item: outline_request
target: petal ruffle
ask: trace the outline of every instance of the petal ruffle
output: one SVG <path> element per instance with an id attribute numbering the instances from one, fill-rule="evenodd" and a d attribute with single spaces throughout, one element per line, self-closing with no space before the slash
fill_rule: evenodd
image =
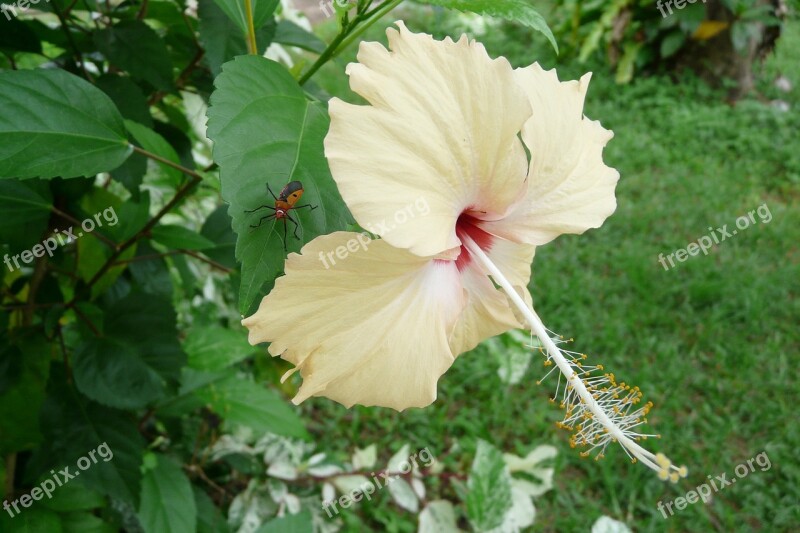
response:
<path id="1" fill-rule="evenodd" d="M 526 90 L 534 113 L 523 128 L 522 137 L 531 154 L 527 196 L 502 221 L 481 223 L 481 227 L 490 233 L 518 242 L 542 245 L 565 233 L 579 234 L 591 228 L 598 228 L 616 209 L 615 188 L 620 175 L 616 170 L 605 165 L 602 156 L 603 149 L 614 133 L 605 129 L 598 122 L 587 119 L 583 114 L 584 99 L 591 75 L 587 74 L 578 81 L 560 82 L 554 70 L 545 71 L 536 63 L 529 67 L 515 71 L 518 84 Z"/>
<path id="2" fill-rule="evenodd" d="M 469 209 L 485 221 L 500 218 L 524 195 L 528 160 L 518 134 L 531 114 L 531 107 L 506 58 L 491 59 L 482 45 L 467 39 L 436 41 L 429 35 L 412 33 L 398 22 L 399 30 L 387 29 L 390 51 L 377 43 L 362 43 L 358 55 L 359 62 L 348 65 L 351 87 L 372 105 L 351 105 L 336 99 L 330 101 L 331 128 L 325 140 L 326 157 L 343 198 L 361 226 L 383 237 L 389 244 L 422 256 L 433 256 L 460 246 L 454 227 L 460 214 Z M 424 204 L 425 215 L 414 208 Z"/>
<path id="3" fill-rule="evenodd" d="M 400 410 L 428 405 L 436 399 L 438 378 L 453 364 L 454 356 L 448 343 L 449 335 L 465 305 L 464 293 L 454 261 L 431 261 L 393 247 L 381 240 L 369 241 L 360 234 L 340 232 L 314 239 L 302 249 L 301 255 L 291 253 L 285 267 L 286 275 L 278 279 L 272 292 L 262 300 L 259 310 L 242 323 L 250 329 L 250 343 L 272 342 L 268 351 L 295 364 L 303 378 L 303 384 L 294 401 L 298 403 L 312 396 L 326 396 L 349 407 L 355 404 L 385 406 Z"/>

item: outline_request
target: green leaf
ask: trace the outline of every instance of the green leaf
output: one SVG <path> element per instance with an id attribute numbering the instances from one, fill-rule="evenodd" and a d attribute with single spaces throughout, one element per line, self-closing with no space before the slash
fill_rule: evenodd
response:
<path id="1" fill-rule="evenodd" d="M 149 110 L 149 106 L 145 97 L 140 88 L 128 77 L 106 74 L 96 80 L 95 84 L 102 90 L 114 101 L 123 117 L 151 128 L 153 123 Z M 139 188 L 147 171 L 148 159 L 139 153 L 134 153 L 120 166 L 111 172 L 113 178 L 124 185 L 136 201 L 139 197 Z"/>
<path id="2" fill-rule="evenodd" d="M 82 344 L 76 349 L 74 356 L 73 372 L 76 385 L 80 391 L 93 400 L 107 406 L 123 409 L 131 409 L 142 408 L 164 396 L 165 387 L 163 381 L 156 370 L 148 366 L 141 356 L 130 346 L 111 338 L 90 339 Z"/>
<path id="3" fill-rule="evenodd" d="M 274 42 L 290 46 L 294 46 L 309 51 L 320 54 L 326 49 L 327 45 L 317 36 L 294 23 L 288 20 L 281 20 L 278 24 L 274 39 Z"/>
<path id="4" fill-rule="evenodd" d="M 20 339 L 12 345 L 4 335 L 0 335 L 0 456 L 10 453 L 31 448 L 42 440 L 38 421 L 39 411 L 45 400 L 45 390 L 50 369 L 49 359 L 51 354 L 49 346 L 43 338 L 30 335 Z"/>
<path id="5" fill-rule="evenodd" d="M 75 512 L 63 515 L 61 519 L 61 523 L 64 533 L 115 533 L 119 530 L 111 524 L 92 514 L 87 512 Z"/>
<path id="6" fill-rule="evenodd" d="M 151 236 L 153 240 L 173 250 L 179 249 L 198 250 L 202 250 L 213 247 L 215 244 L 203 236 L 182 226 L 174 225 L 158 225 L 152 229 Z"/>
<path id="7" fill-rule="evenodd" d="M 40 54 L 42 51 L 41 44 L 38 37 L 34 31 L 23 22 L 17 19 L 10 19 L 12 20 L 2 21 L 3 26 L 3 30 L 0 34 L 0 50 L 6 50 L 12 52 L 27 52 Z"/>
<path id="8" fill-rule="evenodd" d="M 47 400 L 42 411 L 41 425 L 47 444 L 39 452 L 38 461 L 42 463 L 40 469 L 42 476 L 47 477 L 50 469 L 69 467 L 71 473 L 76 471 L 75 465 L 77 460 L 105 443 L 113 454 L 108 461 L 98 455 L 98 462 L 86 470 L 81 471 L 75 481 L 99 492 L 136 505 L 138 501 L 141 477 L 140 468 L 144 446 L 144 442 L 138 431 L 136 419 L 125 412 L 107 408 L 87 400 L 66 384 L 66 376 L 62 366 L 54 363 L 53 375 L 50 381 Z"/>
<path id="9" fill-rule="evenodd" d="M 163 397 L 170 383 L 176 383 L 186 359 L 177 339 L 175 312 L 169 300 L 162 296 L 134 292 L 104 309 L 103 338 L 89 338 L 76 348 L 74 359 L 74 377 L 78 389 L 88 397 L 104 405 L 117 408 L 130 409 L 143 407 Z"/>
<path id="10" fill-rule="evenodd" d="M 72 208 L 74 216 L 79 220 L 91 219 L 95 227 L 91 228 L 93 233 L 101 233 L 114 242 L 121 242 L 132 237 L 143 228 L 150 218 L 150 204 L 148 191 L 142 192 L 138 201 L 129 200 L 125 201 L 105 188 L 95 187 L 82 194 L 78 206 L 79 210 Z M 74 225 L 73 230 L 74 235 L 79 236 L 83 229 L 80 225 Z"/>
<path id="11" fill-rule="evenodd" d="M 116 212 L 118 217 L 118 224 L 108 227 L 104 226 L 108 231 L 111 238 L 118 242 L 130 238 L 140 231 L 147 223 L 150 219 L 150 199 L 148 191 L 143 191 L 138 201 L 129 200 L 121 203 L 117 206 L 113 203 L 107 203 L 106 206 L 114 206 Z M 92 212 L 97 213 L 101 211 L 106 212 L 107 207 L 98 207 Z M 99 191 L 104 189 L 94 189 L 93 194 Z"/>
<path id="12" fill-rule="evenodd" d="M 183 345 L 184 349 L 188 355 L 189 366 L 197 370 L 212 371 L 218 371 L 229 367 L 243 360 L 254 353 L 257 349 L 250 345 L 247 341 L 247 335 L 244 328 L 238 327 L 234 329 L 225 328 L 220 326 L 194 326 L 188 333 Z"/>
<path id="13" fill-rule="evenodd" d="M 420 3 L 434 5 L 466 12 L 471 12 L 518 22 L 544 34 L 558 54 L 558 47 L 555 37 L 543 17 L 536 11 L 528 0 L 416 0 Z"/>
<path id="14" fill-rule="evenodd" d="M 602 37 L 607 28 L 602 23 L 598 22 L 593 25 L 591 31 L 582 44 L 578 57 L 578 61 L 581 63 L 585 62 L 591 54 L 595 52 L 600 46 Z"/>
<path id="15" fill-rule="evenodd" d="M 0 147 L 0 177 L 42 178 L 88 176 L 114 169 L 123 163 L 131 152 L 120 114 L 109 97 L 89 83 L 62 70 L 40 70 L 16 70 L 0 72 Z"/>
<path id="16" fill-rule="evenodd" d="M 226 427 L 237 426 L 246 426 L 257 432 L 267 432 L 294 437 L 307 438 L 307 433 L 303 424 L 295 409 L 276 393 L 248 380 L 232 376 L 213 383 L 195 393 L 219 415 L 225 420 Z"/>
<path id="17" fill-rule="evenodd" d="M 76 228 L 75 234 L 82 236 L 76 241 L 79 260 L 77 267 L 77 273 L 84 282 L 89 282 L 99 272 L 103 265 L 112 254 L 112 250 L 106 244 L 91 236 L 83 236 L 81 231 Z M 91 297 L 95 298 L 111 287 L 127 267 L 125 263 L 109 268 L 91 288 Z M 122 253 L 116 261 L 126 261 L 135 256 L 137 245 L 133 245 Z"/>
<path id="18" fill-rule="evenodd" d="M 624 46 L 623 56 L 618 64 L 615 81 L 619 84 L 627 84 L 633 79 L 637 56 L 643 45 L 642 43 L 630 42 Z"/>
<path id="19" fill-rule="evenodd" d="M 436 500 L 428 503 L 419 516 L 419 526 L 418 533 L 459 533 L 460 529 L 457 526 L 456 515 L 452 503 L 446 500 Z"/>
<path id="20" fill-rule="evenodd" d="M 146 81 L 156 88 L 162 90 L 170 90 L 173 86 L 173 67 L 167 47 L 156 32 L 140 20 L 127 20 L 94 33 L 94 39 L 97 49 L 115 66 L 129 72 L 133 77 Z"/>
<path id="21" fill-rule="evenodd" d="M 115 104 L 124 118 L 138 123 L 151 128 L 153 124 L 149 110 L 149 106 L 146 98 L 142 91 L 130 78 L 111 74 L 107 74 L 98 78 L 95 82 L 96 86 L 108 95 Z"/>
<path id="22" fill-rule="evenodd" d="M 125 120 L 124 123 L 127 129 L 143 149 L 179 165 L 181 164 L 180 158 L 174 148 L 160 135 L 151 129 L 130 120 Z M 159 173 L 163 174 L 167 185 L 176 189 L 183 182 L 183 173 L 179 170 L 167 165 L 157 162 L 153 162 Z"/>
<path id="23" fill-rule="evenodd" d="M 142 183 L 147 170 L 148 159 L 140 154 L 134 153 L 119 167 L 110 173 L 113 179 L 122 184 L 131 194 L 133 200 L 139 200 L 140 196 L 139 189 Z"/>
<path id="24" fill-rule="evenodd" d="M 271 520 L 260 527 L 255 533 L 307 533 L 314 530 L 312 516 L 309 511 L 305 511 L 295 514 L 289 514 L 282 517 Z"/>
<path id="25" fill-rule="evenodd" d="M 321 103 L 308 101 L 294 78 L 279 64 L 261 57 L 241 56 L 223 66 L 223 72 L 216 80 L 216 91 L 212 94 L 209 112 L 208 135 L 214 142 L 214 158 L 221 168 L 222 196 L 229 203 L 234 229 L 238 236 L 236 254 L 242 265 L 239 308 L 243 314 L 249 312 L 254 301 L 262 295 L 264 286 L 272 281 L 282 269 L 285 256 L 282 223 L 267 222 L 258 228 L 250 227 L 258 224 L 264 210 L 254 213 L 245 212 L 274 202 L 265 189 L 268 182 L 276 192 L 292 180 L 302 181 L 305 191 L 301 203 L 319 206 L 316 210 L 305 210 L 293 213 L 301 226 L 303 241 L 307 242 L 319 235 L 346 227 L 350 217 L 333 181 L 323 152 L 323 141 L 329 126 L 327 111 Z M 302 244 L 289 233 L 286 244 L 290 250 L 299 250 Z"/>
<path id="26" fill-rule="evenodd" d="M 178 155 L 180 163 L 183 167 L 191 170 L 195 170 L 195 165 L 193 153 L 193 142 L 189 137 L 188 132 L 192 127 L 184 114 L 184 108 L 166 104 L 162 101 L 160 107 L 161 111 L 165 114 L 169 122 L 165 122 L 160 120 L 155 121 L 154 131 L 164 138 L 173 148 Z M 195 112 L 199 114 L 199 108 Z"/>
<path id="27" fill-rule="evenodd" d="M 176 314 L 171 302 L 165 298 L 142 293 L 133 292 L 105 309 L 104 335 L 123 343 L 135 350 L 150 368 L 154 369 L 164 380 L 177 380 L 180 376 L 180 370 L 186 362 L 186 355 L 182 350 L 177 337 Z"/>
<path id="28" fill-rule="evenodd" d="M 204 250 L 205 255 L 224 266 L 231 268 L 236 268 L 237 264 L 235 258 L 236 236 L 231 227 L 232 220 L 228 214 L 226 206 L 220 206 L 207 218 L 201 230 L 201 234 L 213 242 L 214 244 L 213 248 Z"/>
<path id="29" fill-rule="evenodd" d="M 166 456 L 158 455 L 156 467 L 147 471 L 142 480 L 141 503 L 137 514 L 145 533 L 161 533 L 165 532 L 176 533 L 193 533 L 196 527 L 197 517 L 197 510 L 194 496 L 190 482 L 179 465 Z"/>
<path id="30" fill-rule="evenodd" d="M 48 183 L 40 180 L 30 180 L 24 181 L 9 179 L 0 181 L 0 210 L 3 214 L 3 224 L 0 224 L 0 242 L 8 244 L 12 253 L 20 252 L 30 248 L 41 240 L 50 219 L 53 199 Z M 10 268 L 7 263 L 2 268 Z"/>
<path id="31" fill-rule="evenodd" d="M 500 452 L 490 444 L 484 441 L 480 440 L 467 484 L 468 492 L 466 500 L 467 514 L 471 524 L 478 531 L 486 531 L 499 526 L 512 505 L 511 488 L 511 476 Z"/>
<path id="32" fill-rule="evenodd" d="M 689 34 L 693 34 L 706 19 L 706 6 L 702 3 L 698 2 L 691 5 L 686 6 L 682 9 L 678 10 L 674 13 L 675 18 L 678 20 L 680 29 Z"/>
<path id="33" fill-rule="evenodd" d="M 134 281 L 143 292 L 151 294 L 172 298 L 174 289 L 170 272 L 164 257 L 158 257 L 159 251 L 151 247 L 149 241 L 141 241 L 137 247 L 137 256 L 135 261 L 128 264 L 129 271 Z M 182 257 L 175 254 L 173 260 L 177 257 Z"/>
<path id="34" fill-rule="evenodd" d="M 206 51 L 204 60 L 211 70 L 214 76 L 218 75 L 221 71 L 223 64 L 238 55 L 247 54 L 246 35 L 237 24 L 226 15 L 214 0 L 198 0 L 198 14 L 200 21 L 198 29 L 200 40 Z M 269 17 L 262 26 L 256 26 L 256 40 L 260 53 L 264 52 L 273 40 L 276 28 L 275 20 Z"/>
<path id="35" fill-rule="evenodd" d="M 47 509 L 31 506 L 31 508 L 20 508 L 21 512 L 11 518 L 5 510 L 0 514 L 0 530 L 4 533 L 62 533 L 63 531 L 61 523 L 57 514 Z"/>
<path id="36" fill-rule="evenodd" d="M 106 500 L 100 493 L 79 484 L 65 484 L 56 491 L 52 493 L 51 497 L 42 501 L 42 505 L 54 511 L 60 512 L 81 511 L 89 511 L 94 509 L 106 507 Z"/>
<path id="37" fill-rule="evenodd" d="M 231 530 L 220 510 L 206 493 L 198 487 L 193 485 L 192 488 L 194 493 L 197 510 L 197 533 L 227 533 Z"/>
<path id="38" fill-rule="evenodd" d="M 680 30 L 676 30 L 666 36 L 661 43 L 660 48 L 660 54 L 662 58 L 668 58 L 675 54 L 683 45 L 686 40 L 686 34 Z"/>
<path id="39" fill-rule="evenodd" d="M 239 29 L 242 35 L 246 35 L 248 31 L 246 15 L 244 8 L 245 4 L 243 0 L 214 0 L 218 6 L 236 25 Z M 253 23 L 255 28 L 261 28 L 273 14 L 279 3 L 279 0 L 252 0 L 253 18 Z"/>

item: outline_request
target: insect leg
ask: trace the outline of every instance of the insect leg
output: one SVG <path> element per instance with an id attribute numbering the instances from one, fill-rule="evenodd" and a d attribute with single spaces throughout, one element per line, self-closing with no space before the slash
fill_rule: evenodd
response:
<path id="1" fill-rule="evenodd" d="M 273 198 L 273 199 L 277 201 L 278 199 L 271 189 L 269 183 L 266 184 L 268 191 Z"/>
<path id="2" fill-rule="evenodd" d="M 265 220 L 275 217 L 275 215 L 274 214 L 270 214 L 260 219 L 257 225 L 252 225 L 249 227 L 253 228 L 257 228 L 261 226 Z"/>
<path id="3" fill-rule="evenodd" d="M 287 217 L 295 226 L 294 235 L 299 241 L 300 239 L 300 238 L 297 233 L 299 228 L 299 224 L 287 213 Z"/>
<path id="4" fill-rule="evenodd" d="M 293 206 L 293 209 L 298 209 L 303 208 L 310 207 L 312 211 L 318 207 L 320 207 L 317 205 L 313 206 L 310 204 L 305 204 L 307 205 L 297 206 Z"/>
<path id="5" fill-rule="evenodd" d="M 275 207 L 270 206 L 266 205 L 264 205 L 251 210 L 245 210 L 245 213 L 252 213 L 265 208 L 275 210 Z"/>

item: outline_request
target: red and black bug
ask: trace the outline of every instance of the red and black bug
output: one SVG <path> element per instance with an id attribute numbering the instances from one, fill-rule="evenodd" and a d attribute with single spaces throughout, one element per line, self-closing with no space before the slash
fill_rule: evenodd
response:
<path id="1" fill-rule="evenodd" d="M 262 209 L 270 209 L 275 212 L 261 218 L 257 224 L 249 226 L 252 228 L 257 228 L 261 226 L 265 220 L 273 218 L 276 220 L 283 220 L 284 226 L 284 232 L 283 241 L 285 251 L 287 248 L 286 244 L 287 232 L 287 219 L 293 223 L 295 227 L 294 234 L 295 238 L 300 239 L 298 234 L 299 224 L 290 214 L 290 210 L 295 209 L 309 208 L 313 210 L 319 207 L 308 204 L 304 205 L 297 205 L 304 192 L 303 184 L 299 181 L 292 181 L 285 186 L 276 198 L 267 182 L 267 189 L 274 200 L 274 206 L 264 205 L 245 212 L 252 213 Z"/>

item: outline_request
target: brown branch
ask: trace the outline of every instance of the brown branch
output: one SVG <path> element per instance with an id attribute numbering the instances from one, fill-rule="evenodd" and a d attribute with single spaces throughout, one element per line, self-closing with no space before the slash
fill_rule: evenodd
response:
<path id="1" fill-rule="evenodd" d="M 149 254 L 136 257 L 115 262 L 114 266 L 126 264 L 134 262 L 149 260 L 182 254 L 191 256 L 209 265 L 226 273 L 232 273 L 234 270 L 203 256 L 195 251 L 184 249 L 178 249 L 156 254 Z"/>
<path id="2" fill-rule="evenodd" d="M 47 262 L 42 258 L 37 259 L 32 277 L 29 283 L 29 288 L 28 297 L 23 310 L 23 326 L 30 326 L 33 322 L 34 312 L 36 308 L 36 304 L 35 300 L 38 289 L 45 276 L 47 268 Z"/>
<path id="3" fill-rule="evenodd" d="M 84 321 L 95 336 L 96 337 L 101 337 L 102 335 L 100 332 L 87 316 L 81 312 L 77 305 L 73 305 L 72 308 L 76 315 Z"/>
<path id="4" fill-rule="evenodd" d="M 200 466 L 196 465 L 183 465 L 183 468 L 191 475 L 198 477 L 219 492 L 221 496 L 225 499 L 228 497 L 227 491 L 222 487 L 217 484 L 208 477 Z"/>
<path id="5" fill-rule="evenodd" d="M 176 87 L 179 89 L 183 89 L 190 75 L 205 55 L 205 50 L 201 48 L 198 43 L 198 48 L 194 56 L 188 65 L 185 67 L 176 80 Z M 157 91 L 148 99 L 148 105 L 153 106 L 160 102 L 168 93 L 163 91 Z"/>
<path id="6" fill-rule="evenodd" d="M 6 477 L 5 484 L 5 492 L 6 500 L 12 500 L 14 495 L 14 482 L 16 466 L 16 453 L 11 453 L 6 456 L 5 467 L 5 473 Z"/>
<path id="7" fill-rule="evenodd" d="M 63 13 L 65 17 L 69 16 L 72 10 L 76 4 L 77 4 L 78 0 L 72 0 L 70 4 L 66 7 Z"/>
<path id="8" fill-rule="evenodd" d="M 57 208 L 53 206 L 51 210 L 58 215 L 70 222 L 76 225 L 80 226 L 81 222 L 67 213 L 62 211 Z M 117 249 L 117 243 L 108 238 L 101 233 L 93 231 L 89 233 L 106 244 L 113 249 Z"/>
<path id="9" fill-rule="evenodd" d="M 35 300 L 40 286 L 43 280 L 47 270 L 47 263 L 43 258 L 39 258 L 36 262 L 33 274 L 29 283 L 28 297 L 22 312 L 22 325 L 26 327 L 32 325 L 36 306 Z M 8 499 L 12 498 L 14 493 L 14 487 L 16 464 L 17 457 L 16 453 L 10 453 L 6 458 L 6 470 L 5 493 Z"/>
<path id="10" fill-rule="evenodd" d="M 69 357 L 66 348 L 63 333 L 63 329 L 59 323 L 58 328 L 58 335 L 60 346 L 62 353 L 62 358 L 63 362 L 67 375 L 67 383 L 72 386 L 73 380 L 72 371 L 70 366 Z"/>
<path id="11" fill-rule="evenodd" d="M 92 80 L 84 64 L 81 52 L 77 47 L 75 42 L 72 36 L 65 16 L 58 6 L 58 0 L 53 0 L 53 10 L 59 20 L 62 29 L 65 34 L 68 43 L 73 52 L 73 59 L 75 60 L 76 66 L 80 69 L 85 79 L 91 82 Z"/>
<path id="12" fill-rule="evenodd" d="M 30 307 L 37 309 L 44 308 L 48 308 L 61 304 L 55 303 L 47 303 L 37 304 L 31 305 L 27 303 L 16 303 L 14 304 L 8 304 L 0 305 L 0 309 L 8 311 L 14 311 L 24 309 Z M 49 267 L 48 270 L 52 270 Z"/>
<path id="13" fill-rule="evenodd" d="M 154 160 L 178 170 L 192 177 L 190 181 L 186 183 L 177 191 L 175 195 L 145 226 L 129 239 L 118 245 L 116 249 L 91 279 L 87 282 L 87 286 L 91 287 L 100 280 L 105 273 L 110 269 L 122 253 L 140 240 L 170 211 L 184 199 L 193 188 L 201 182 L 203 178 L 200 174 L 162 157 L 133 145 L 130 145 L 134 151 Z M 77 295 L 67 304 L 68 308 L 75 306 Z"/>

